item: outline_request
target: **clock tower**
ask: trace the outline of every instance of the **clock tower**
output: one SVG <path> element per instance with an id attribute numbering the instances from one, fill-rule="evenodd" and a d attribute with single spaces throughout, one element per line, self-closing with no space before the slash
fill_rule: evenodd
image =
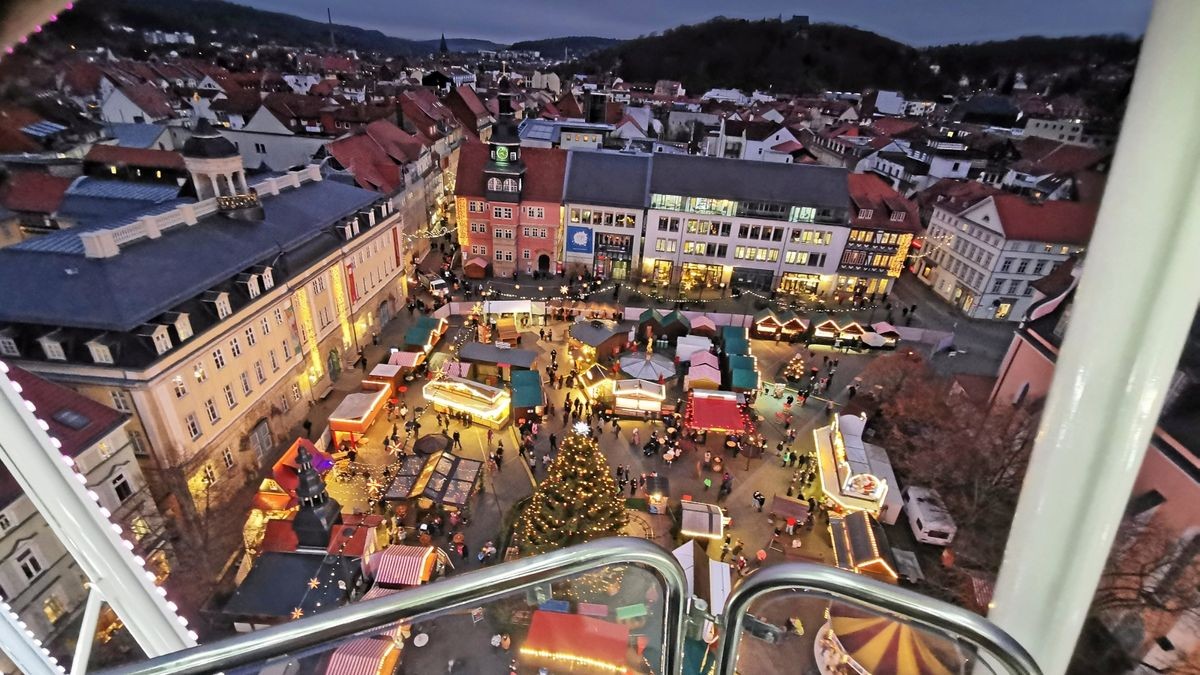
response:
<path id="1" fill-rule="evenodd" d="M 489 201 L 510 202 L 520 202 L 525 174 L 525 167 L 522 161 L 520 141 L 512 105 L 513 96 L 509 79 L 505 76 L 500 79 L 498 87 L 498 117 L 489 141 L 489 160 L 484 169 L 486 184 L 486 196 Z"/>

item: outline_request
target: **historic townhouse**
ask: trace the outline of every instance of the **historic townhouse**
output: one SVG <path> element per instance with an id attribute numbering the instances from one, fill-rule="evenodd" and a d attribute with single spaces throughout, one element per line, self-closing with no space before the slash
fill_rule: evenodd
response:
<path id="1" fill-rule="evenodd" d="M 0 356 L 129 414 L 126 432 L 164 512 L 191 522 L 274 459 L 273 448 L 289 439 L 283 435 L 304 417 L 308 402 L 328 391 L 339 373 L 404 301 L 404 240 L 399 217 L 382 195 L 333 181 L 323 181 L 316 165 L 270 178 L 249 187 L 234 145 L 203 123 L 182 149 L 196 199 L 185 198 L 30 240 L 0 251 L 0 286 L 8 291 L 0 313 Z"/>

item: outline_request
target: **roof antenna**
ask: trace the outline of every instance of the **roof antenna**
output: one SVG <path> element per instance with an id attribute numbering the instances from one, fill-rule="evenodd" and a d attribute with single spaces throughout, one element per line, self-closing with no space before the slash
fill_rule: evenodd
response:
<path id="1" fill-rule="evenodd" d="M 334 32 L 334 27 L 332 23 L 331 13 L 331 9 L 327 7 L 327 17 L 329 28 L 329 34 L 331 46 L 331 50 L 336 53 L 336 42 Z"/>

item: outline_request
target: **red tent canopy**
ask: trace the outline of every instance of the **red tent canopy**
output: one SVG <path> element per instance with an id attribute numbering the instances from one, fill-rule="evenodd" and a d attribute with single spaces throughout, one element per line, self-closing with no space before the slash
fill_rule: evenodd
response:
<path id="1" fill-rule="evenodd" d="M 688 400 L 686 423 L 688 428 L 741 433 L 746 431 L 746 423 L 741 407 L 733 395 L 709 395 L 703 392 L 693 392 Z"/>
<path id="2" fill-rule="evenodd" d="M 333 467 L 333 458 L 318 450 L 312 442 L 304 438 L 298 438 L 276 463 L 273 468 L 272 475 L 278 485 L 294 497 L 299 481 L 298 476 L 299 466 L 297 457 L 300 447 L 305 447 L 312 458 L 313 466 L 319 473 L 323 474 Z"/>
<path id="3" fill-rule="evenodd" d="M 569 672 L 573 666 L 580 666 L 581 672 L 627 672 L 627 654 L 629 643 L 629 629 L 623 625 L 588 616 L 536 610 L 533 614 L 527 638 L 519 649 L 523 658 L 541 663 L 554 663 L 558 665 L 555 671 Z"/>

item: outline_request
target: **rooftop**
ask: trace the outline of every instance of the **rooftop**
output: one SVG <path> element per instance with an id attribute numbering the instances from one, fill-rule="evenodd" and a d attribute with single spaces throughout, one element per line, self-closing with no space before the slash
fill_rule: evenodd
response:
<path id="1" fill-rule="evenodd" d="M 849 204 L 845 169 L 825 166 L 747 161 L 704 156 L 659 154 L 653 157 L 650 192 L 660 194 L 691 196 L 844 208 Z"/>
<path id="2" fill-rule="evenodd" d="M 569 155 L 564 199 L 569 202 L 636 208 L 645 208 L 648 204 L 647 180 L 650 170 L 650 157 L 646 155 L 636 155 L 597 151 L 571 151 Z"/>

